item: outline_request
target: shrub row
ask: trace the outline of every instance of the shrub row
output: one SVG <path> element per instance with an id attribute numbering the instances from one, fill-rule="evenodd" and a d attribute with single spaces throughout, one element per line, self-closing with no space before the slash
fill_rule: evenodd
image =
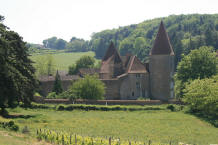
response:
<path id="1" fill-rule="evenodd" d="M 72 104 L 68 105 L 62 104 L 58 105 L 46 104 L 42 104 L 32 103 L 31 107 L 29 108 L 34 109 L 51 109 L 61 111 L 71 111 L 75 110 L 96 111 L 135 111 L 152 110 L 168 110 L 166 109 L 173 111 L 178 111 L 183 110 L 184 106 L 182 105 L 172 105 L 174 104 L 165 105 L 145 106 L 121 105 L 94 105 L 76 104 Z"/>
<path id="2" fill-rule="evenodd" d="M 111 106 L 95 105 L 59 105 L 55 108 L 59 111 L 68 110 L 66 111 L 79 110 L 83 110 L 87 111 L 91 110 L 98 111 L 134 111 L 151 110 L 162 110 L 166 109 L 166 108 L 159 106 L 160 107 L 156 106 L 153 106 L 155 107 L 151 106 L 142 107 L 134 106 L 121 106 L 117 105 Z"/>
<path id="3" fill-rule="evenodd" d="M 19 126 L 14 123 L 13 121 L 8 121 L 10 122 L 0 122 L 0 127 L 14 131 L 18 131 L 19 130 Z"/>

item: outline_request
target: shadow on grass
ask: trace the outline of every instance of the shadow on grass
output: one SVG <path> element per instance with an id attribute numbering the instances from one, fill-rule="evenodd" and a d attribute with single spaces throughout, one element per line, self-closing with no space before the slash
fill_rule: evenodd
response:
<path id="1" fill-rule="evenodd" d="M 4 117 L 2 118 L 11 119 L 22 118 L 25 119 L 34 118 L 37 116 L 35 115 L 29 115 L 15 114 L 9 114 L 9 112 L 8 111 L 4 109 L 5 110 L 0 110 L 0 116 Z"/>
<path id="2" fill-rule="evenodd" d="M 218 128 L 218 118 L 215 116 L 206 116 L 199 112 L 196 112 L 188 110 L 189 111 L 185 111 L 186 114 L 189 114 L 194 116 L 203 121 L 207 122 L 211 124 L 215 127 Z"/>
<path id="3" fill-rule="evenodd" d="M 13 119 L 20 118 L 25 119 L 34 118 L 37 116 L 33 115 L 24 115 L 18 114 L 20 115 L 16 114 L 8 114 L 1 117 L 3 117 L 9 119 Z"/>

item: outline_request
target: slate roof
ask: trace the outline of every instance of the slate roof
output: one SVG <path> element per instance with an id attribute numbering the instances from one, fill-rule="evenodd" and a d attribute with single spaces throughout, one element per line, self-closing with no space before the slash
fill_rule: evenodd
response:
<path id="1" fill-rule="evenodd" d="M 172 47 L 167 33 L 164 26 L 163 21 L 161 21 L 158 32 L 156 36 L 156 37 L 153 47 L 150 52 L 150 55 L 174 55 L 174 52 Z"/>

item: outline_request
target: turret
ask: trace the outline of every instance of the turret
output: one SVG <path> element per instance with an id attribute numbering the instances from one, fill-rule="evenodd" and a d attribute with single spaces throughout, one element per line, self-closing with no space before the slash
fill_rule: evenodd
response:
<path id="1" fill-rule="evenodd" d="M 118 52 L 118 51 L 115 47 L 113 43 L 111 42 L 110 46 L 108 48 L 104 57 L 103 57 L 101 66 L 99 74 L 100 75 L 100 79 L 108 79 L 115 78 L 120 75 L 124 73 L 123 65 L 121 57 Z"/>
<path id="2" fill-rule="evenodd" d="M 156 99 L 166 101 L 174 97 L 174 85 L 173 81 L 174 69 L 174 52 L 172 47 L 170 43 L 170 41 L 164 26 L 163 22 L 161 21 L 157 35 L 153 46 L 150 52 L 149 57 L 149 61 L 150 81 L 150 91 L 152 99 Z"/>

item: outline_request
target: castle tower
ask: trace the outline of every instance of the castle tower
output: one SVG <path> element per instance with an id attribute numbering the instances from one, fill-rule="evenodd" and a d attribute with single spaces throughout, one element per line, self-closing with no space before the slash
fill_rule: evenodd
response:
<path id="1" fill-rule="evenodd" d="M 101 66 L 99 74 L 100 75 L 100 79 L 108 79 L 115 78 L 120 75 L 124 73 L 123 64 L 121 57 L 118 52 L 118 51 L 115 47 L 113 43 L 111 42 L 110 46 L 108 48 L 104 57 L 103 57 Z"/>
<path id="2" fill-rule="evenodd" d="M 159 28 L 153 47 L 150 52 L 149 57 L 149 61 L 150 81 L 150 90 L 152 99 L 156 99 L 166 101 L 174 97 L 174 90 L 173 92 L 174 86 L 173 80 L 174 68 L 174 52 L 169 40 L 169 38 L 165 29 L 163 22 L 161 21 Z"/>

